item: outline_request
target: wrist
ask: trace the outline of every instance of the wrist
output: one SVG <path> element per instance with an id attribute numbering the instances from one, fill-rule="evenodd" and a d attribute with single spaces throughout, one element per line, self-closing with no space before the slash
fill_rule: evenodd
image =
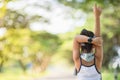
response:
<path id="1" fill-rule="evenodd" d="M 95 15 L 95 18 L 98 18 L 96 19 L 100 18 L 100 15 Z"/>
<path id="2" fill-rule="evenodd" d="M 92 42 L 90 43 L 95 44 L 94 38 L 92 38 Z"/>

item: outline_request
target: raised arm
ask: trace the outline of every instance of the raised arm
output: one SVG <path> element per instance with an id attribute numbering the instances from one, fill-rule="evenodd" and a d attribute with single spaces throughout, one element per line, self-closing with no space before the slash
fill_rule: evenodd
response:
<path id="1" fill-rule="evenodd" d="M 75 37 L 73 41 L 73 58 L 75 65 L 76 68 L 79 69 L 80 63 L 80 58 L 79 60 L 80 54 L 80 43 L 85 42 L 87 42 L 88 38 L 87 36 L 82 35 L 79 35 L 75 36 Z"/>
<path id="2" fill-rule="evenodd" d="M 94 33 L 96 37 L 100 37 L 101 36 L 100 29 L 100 18 L 101 12 L 101 8 L 97 7 L 97 5 L 94 5 L 94 10 L 93 8 L 95 19 L 95 28 L 93 29 L 95 29 Z M 100 72 L 102 66 L 103 54 L 103 47 L 101 42 L 101 46 L 95 46 L 95 50 L 96 64 L 97 68 Z"/>
<path id="3" fill-rule="evenodd" d="M 93 9 L 94 13 L 95 21 L 95 27 L 94 25 L 95 29 L 94 27 L 94 33 L 96 37 L 100 37 L 101 36 L 100 33 L 100 19 L 101 11 L 102 11 L 100 7 L 96 7 L 98 6 L 95 4 Z"/>

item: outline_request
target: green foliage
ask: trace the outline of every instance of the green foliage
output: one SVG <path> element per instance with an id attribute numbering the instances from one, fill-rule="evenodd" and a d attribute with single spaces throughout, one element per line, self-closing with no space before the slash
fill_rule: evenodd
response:
<path id="1" fill-rule="evenodd" d="M 29 63 L 36 64 L 36 63 L 38 64 L 38 61 L 41 60 L 43 61 L 41 62 L 39 62 L 40 67 L 41 65 L 41 63 L 45 63 L 44 60 L 45 60 L 49 57 L 55 54 L 56 51 L 61 43 L 59 39 L 56 35 L 53 35 L 49 33 L 45 32 L 35 32 L 31 31 L 28 29 L 8 29 L 7 32 L 4 37 L 1 37 L 0 40 L 2 44 L 1 46 L 2 48 L 0 51 L 1 51 L 0 55 L 1 57 L 0 59 L 2 64 L 2 61 L 6 61 L 4 60 L 5 58 L 10 61 L 11 60 L 19 61 L 17 62 L 20 63 L 21 67 L 25 70 L 25 66 Z M 48 66 L 43 66 L 46 67 Z M 47 61 L 46 63 L 48 63 Z"/>
<path id="2" fill-rule="evenodd" d="M 95 3 L 99 5 L 104 8 L 104 7 L 107 8 L 105 7 L 110 7 L 111 5 L 115 6 L 119 6 L 120 0 L 115 0 L 117 1 L 111 0 L 57 0 L 67 6 L 68 6 L 72 7 L 76 9 L 81 9 L 86 12 L 87 10 L 87 12 L 91 11 L 91 9 Z"/>
<path id="3" fill-rule="evenodd" d="M 33 39 L 34 42 L 35 40 L 39 42 L 36 44 L 42 45 L 38 47 L 42 52 L 46 53 L 50 53 L 51 55 L 54 54 L 54 51 L 55 53 L 58 47 L 58 44 L 59 46 L 61 42 L 60 42 L 58 37 L 51 34 L 45 32 L 41 32 L 41 33 L 36 32 L 33 34 L 31 34 L 31 36 Z"/>

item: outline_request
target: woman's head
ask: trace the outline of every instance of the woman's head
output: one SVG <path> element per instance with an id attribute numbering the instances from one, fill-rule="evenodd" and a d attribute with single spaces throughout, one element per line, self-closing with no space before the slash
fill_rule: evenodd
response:
<path id="1" fill-rule="evenodd" d="M 91 31 L 89 31 L 85 29 L 83 29 L 80 34 L 80 35 L 84 35 L 90 37 L 94 37 L 94 33 Z"/>
<path id="2" fill-rule="evenodd" d="M 81 45 L 81 49 L 82 51 L 86 51 L 87 53 L 91 52 L 93 45 L 89 43 L 82 43 Z M 80 35 L 84 35 L 90 37 L 94 37 L 94 33 L 91 31 L 89 31 L 85 29 L 83 29 L 80 34 Z"/>

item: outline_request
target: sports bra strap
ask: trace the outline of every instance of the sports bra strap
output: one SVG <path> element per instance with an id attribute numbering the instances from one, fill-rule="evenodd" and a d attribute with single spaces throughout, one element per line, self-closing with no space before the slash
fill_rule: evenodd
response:
<path id="1" fill-rule="evenodd" d="M 82 66 L 82 60 L 80 55 L 80 62 Z"/>
<path id="2" fill-rule="evenodd" d="M 96 65 L 95 62 L 95 56 L 94 59 L 94 65 Z"/>

